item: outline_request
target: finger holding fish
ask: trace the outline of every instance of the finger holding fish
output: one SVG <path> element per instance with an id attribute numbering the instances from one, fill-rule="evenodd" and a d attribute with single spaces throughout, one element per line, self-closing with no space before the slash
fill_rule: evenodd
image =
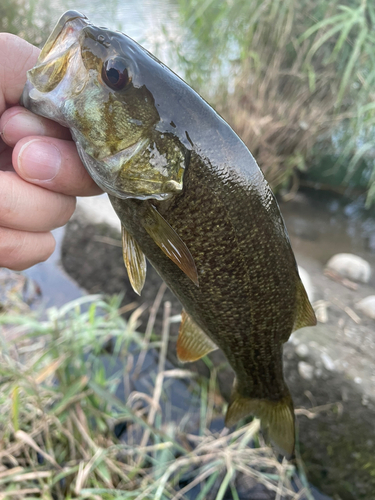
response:
<path id="1" fill-rule="evenodd" d="M 0 231 L 0 266 L 17 270 L 21 270 L 47 259 L 55 249 L 55 241 L 50 230 L 65 224 L 73 213 L 75 206 L 74 194 L 96 194 L 101 191 L 87 174 L 78 156 L 69 131 L 55 122 L 38 116 L 18 105 L 26 79 L 26 71 L 36 63 L 40 50 L 16 36 L 0 32 Z M 62 158 L 60 169 L 56 168 L 56 158 L 46 151 L 46 147 Z M 30 149 L 25 146 L 31 142 L 35 147 L 32 156 Z M 51 180 L 40 179 L 41 172 Z M 41 165 L 47 159 L 49 164 Z"/>

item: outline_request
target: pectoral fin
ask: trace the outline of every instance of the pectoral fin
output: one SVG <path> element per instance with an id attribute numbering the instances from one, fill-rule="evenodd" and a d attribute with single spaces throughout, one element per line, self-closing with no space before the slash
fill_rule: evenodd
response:
<path id="1" fill-rule="evenodd" d="M 133 289 L 139 296 L 143 288 L 146 276 L 146 259 L 138 244 L 135 240 L 126 230 L 122 225 L 122 233 L 123 255 L 124 261 L 128 274 L 129 279 Z"/>
<path id="2" fill-rule="evenodd" d="M 188 362 L 196 361 L 210 352 L 217 349 L 217 347 L 211 340 L 190 317 L 183 309 L 182 314 L 182 319 L 179 332 L 179 336 L 177 342 L 177 353 L 178 359 L 182 362 Z"/>
<path id="3" fill-rule="evenodd" d="M 252 399 L 248 397 L 241 396 L 238 392 L 235 386 L 232 396 L 232 401 L 228 408 L 226 416 L 225 425 L 228 427 L 235 425 L 239 420 L 249 415 L 253 415 L 257 417 L 261 420 L 261 424 L 272 444 L 280 454 L 284 455 L 287 459 L 291 459 L 294 455 L 295 435 L 295 425 L 293 404 L 292 399 L 289 393 L 284 396 L 280 401 L 272 401 L 264 399 Z"/>
<path id="4" fill-rule="evenodd" d="M 302 281 L 299 281 L 297 288 L 297 312 L 296 317 L 293 328 L 293 331 L 297 330 L 301 328 L 309 326 L 313 326 L 317 324 L 315 313 L 311 305 L 304 287 Z"/>
<path id="5" fill-rule="evenodd" d="M 198 275 L 194 260 L 188 248 L 176 232 L 160 214 L 154 206 L 152 204 L 144 215 L 142 223 L 145 229 L 154 241 L 161 249 L 198 287 Z"/>

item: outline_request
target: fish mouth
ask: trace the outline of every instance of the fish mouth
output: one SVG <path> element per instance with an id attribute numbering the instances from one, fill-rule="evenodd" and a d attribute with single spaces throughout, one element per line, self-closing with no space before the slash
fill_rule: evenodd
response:
<path id="1" fill-rule="evenodd" d="M 92 24 L 85 15 L 73 10 L 71 10 L 64 13 L 60 18 L 44 46 L 39 56 L 36 67 L 45 63 L 53 59 L 57 58 L 68 50 L 70 46 L 74 44 L 78 39 L 80 33 L 84 27 Z"/>
<path id="2" fill-rule="evenodd" d="M 83 29 L 91 24 L 86 16 L 76 11 L 70 10 L 63 14 L 57 23 L 39 55 L 36 65 L 30 70 L 27 73 L 28 78 L 20 100 L 20 104 L 32 110 L 37 104 L 39 107 L 39 113 L 49 118 L 49 109 L 46 109 L 44 113 L 38 102 L 44 100 L 46 94 L 52 92 L 64 79 L 68 71 L 69 63 L 74 54 L 78 54 L 79 44 L 79 38 Z M 57 116 L 56 120 L 64 125 L 63 121 L 59 121 Z"/>

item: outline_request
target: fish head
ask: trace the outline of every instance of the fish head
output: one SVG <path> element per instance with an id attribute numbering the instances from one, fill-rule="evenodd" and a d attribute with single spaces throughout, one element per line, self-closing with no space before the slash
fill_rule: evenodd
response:
<path id="1" fill-rule="evenodd" d="M 154 96 L 153 88 L 163 87 L 163 65 L 155 58 L 130 38 L 119 32 L 95 26 L 83 15 L 74 11 L 68 11 L 61 17 L 42 50 L 35 67 L 28 72 L 28 78 L 20 103 L 37 114 L 51 119 L 69 128 L 83 163 L 94 181 L 105 191 L 119 198 L 166 199 L 182 190 L 183 177 L 188 155 L 185 147 L 171 130 L 160 128 L 161 118 Z"/>

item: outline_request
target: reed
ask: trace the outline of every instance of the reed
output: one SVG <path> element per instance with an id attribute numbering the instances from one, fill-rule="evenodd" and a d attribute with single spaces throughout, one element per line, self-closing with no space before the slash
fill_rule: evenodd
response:
<path id="1" fill-rule="evenodd" d="M 335 158 L 333 169 L 345 169 L 344 183 L 347 187 L 364 159 L 367 163 L 366 173 L 368 204 L 375 200 L 374 138 L 375 106 L 374 101 L 375 61 L 374 48 L 375 7 L 373 2 L 365 0 L 243 0 L 228 1 L 214 0 L 180 0 L 179 5 L 184 28 L 177 51 L 178 62 L 184 69 L 187 80 L 207 98 L 233 127 L 254 154 L 269 181 L 275 189 L 286 188 L 295 192 L 301 172 L 307 172 L 312 163 L 329 154 Z"/>

